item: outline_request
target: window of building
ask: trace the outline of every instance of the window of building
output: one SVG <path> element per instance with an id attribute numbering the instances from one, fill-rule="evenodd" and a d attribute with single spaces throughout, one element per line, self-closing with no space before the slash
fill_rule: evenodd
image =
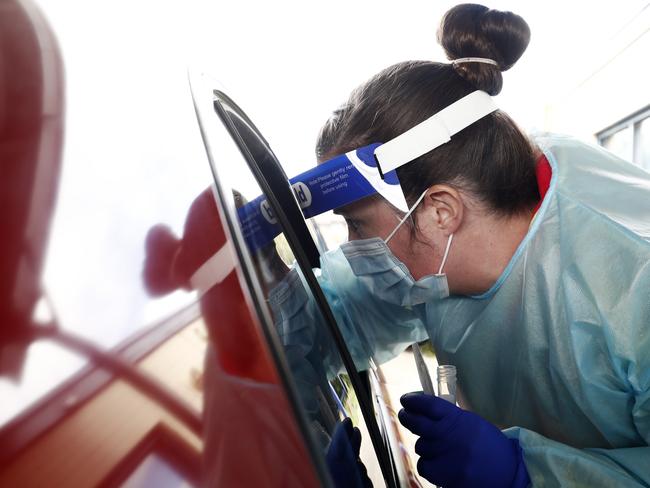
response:
<path id="1" fill-rule="evenodd" d="M 636 113 L 600 132 L 596 135 L 599 143 L 606 148 L 615 154 L 645 169 L 650 171 L 650 106 L 648 106 Z"/>

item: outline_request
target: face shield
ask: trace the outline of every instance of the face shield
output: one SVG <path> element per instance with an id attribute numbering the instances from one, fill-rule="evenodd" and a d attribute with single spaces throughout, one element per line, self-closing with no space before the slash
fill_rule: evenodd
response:
<path id="1" fill-rule="evenodd" d="M 474 91 L 404 133 L 385 143 L 374 143 L 338 156 L 294 177 L 289 180 L 298 203 L 307 219 L 350 204 L 369 196 L 378 194 L 394 207 L 406 214 L 399 225 L 407 218 L 419 202 L 421 198 L 409 209 L 397 174 L 396 169 L 448 142 L 452 136 L 498 108 L 491 96 L 482 91 Z M 238 208 L 238 214 L 248 248 L 254 252 L 269 244 L 281 231 L 272 209 L 265 197 L 261 196 Z"/>

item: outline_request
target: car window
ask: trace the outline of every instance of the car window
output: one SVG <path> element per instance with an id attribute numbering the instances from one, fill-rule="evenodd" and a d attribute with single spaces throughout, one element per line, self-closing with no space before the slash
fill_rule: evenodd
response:
<path id="1" fill-rule="evenodd" d="M 408 479 L 417 479 L 425 486 L 429 485 L 427 481 L 418 475 L 415 468 L 419 457 L 415 454 L 415 444 L 418 438 L 412 433 L 401 425 L 396 414 L 401 408 L 399 397 L 405 393 L 424 390 L 418 375 L 418 368 L 416 364 L 416 353 L 413 348 L 404 346 L 404 351 L 397 349 L 395 353 L 387 362 L 377 358 L 372 362 L 368 374 L 377 402 L 378 423 L 386 440 L 387 448 L 391 450 L 393 464 L 400 483 L 405 486 Z M 308 221 L 315 235 L 321 236 L 319 248 L 322 252 L 335 249 L 348 240 L 348 230 L 344 218 L 330 211 L 312 218 Z M 423 361 L 427 368 L 431 380 L 435 383 L 438 363 L 429 339 L 418 343 Z"/>
<path id="2" fill-rule="evenodd" d="M 361 381 L 352 363 L 346 365 L 345 354 L 349 354 L 344 342 L 338 342 L 331 329 L 336 326 L 322 312 L 309 281 L 316 282 L 311 269 L 318 265 L 320 254 L 305 223 L 287 180 L 268 144 L 245 114 L 220 90 L 215 92 L 215 111 L 236 141 L 245 159 L 221 149 L 223 145 L 208 140 L 213 167 L 226 205 L 233 213 L 233 231 L 242 241 L 254 275 L 268 306 L 274 335 L 278 343 L 307 426 L 317 450 L 325 454 L 329 448 L 334 431 L 344 418 L 349 417 L 362 433 L 361 458 L 378 487 L 384 484 L 392 486 L 394 482 L 385 443 L 379 433 L 367 381 Z"/>
<path id="3" fill-rule="evenodd" d="M 334 293 L 351 275 L 328 272 L 328 276 L 317 281 L 327 290 L 323 295 L 331 309 L 335 309 L 336 329 L 340 331 L 343 344 L 332 344 L 333 338 L 322 332 L 326 312 L 314 322 L 319 325 L 311 327 L 311 337 L 299 326 L 297 305 L 291 300 L 277 300 L 279 288 L 294 298 L 302 292 L 304 302 L 318 302 L 317 290 L 308 290 L 307 278 L 313 268 L 322 268 L 322 256 L 337 248 L 347 240 L 347 227 L 343 219 L 331 211 L 305 221 L 302 215 L 298 214 L 281 224 L 272 203 L 285 210 L 291 207 L 296 211 L 309 205 L 310 196 L 304 186 L 294 182 L 288 196 L 295 196 L 284 201 L 278 196 L 280 186 L 287 187 L 288 178 L 282 171 L 268 144 L 259 134 L 250 136 L 252 124 L 225 94 L 221 94 L 225 113 L 251 158 L 253 172 L 259 171 L 270 186 L 261 196 L 254 192 L 239 199 L 238 215 L 243 234 L 260 269 L 271 268 L 262 272 L 262 281 L 267 280 L 266 290 L 286 352 L 300 340 L 304 341 L 311 352 L 315 349 L 314 344 L 319 344 L 319 353 L 311 358 L 309 362 L 324 366 L 326 377 L 339 367 L 337 358 L 333 366 L 331 348 L 344 349 L 351 354 L 365 390 L 371 393 L 373 401 L 371 407 L 381 433 L 381 448 L 377 455 L 383 465 L 387 484 L 394 482 L 406 483 L 413 474 L 415 437 L 400 426 L 396 414 L 400 407 L 399 398 L 403 393 L 422 389 L 418 379 L 415 357 L 409 341 L 419 340 L 425 352 L 424 362 L 435 375 L 436 362 L 429 345 L 422 342 L 426 337 L 419 317 L 399 307 L 388 310 L 385 304 L 372 301 L 370 296 L 358 297 L 350 293 Z M 298 248 L 303 248 L 310 266 L 294 262 L 294 256 L 289 252 L 285 233 L 296 233 Z M 286 268 L 291 270 L 288 276 L 283 275 L 282 266 L 272 265 L 274 252 L 281 258 Z M 289 320 L 277 305 L 279 301 L 294 314 Z M 395 324 L 380 323 L 384 311 L 394 320 Z M 298 367 L 292 364 L 294 377 L 301 381 Z M 391 326 L 401 330 L 397 335 L 383 328 Z M 315 269 L 317 277 L 324 269 Z M 302 286 L 298 288 L 298 275 Z M 273 274 L 280 268 L 278 277 Z"/>

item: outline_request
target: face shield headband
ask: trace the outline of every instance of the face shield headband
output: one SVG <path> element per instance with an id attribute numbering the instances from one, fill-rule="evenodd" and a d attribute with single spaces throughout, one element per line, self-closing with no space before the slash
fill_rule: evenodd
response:
<path id="1" fill-rule="evenodd" d="M 372 144 L 335 157 L 289 180 L 305 218 L 309 218 L 349 204 L 368 196 L 378 193 L 395 207 L 406 214 L 409 210 L 395 170 L 449 141 L 453 135 L 499 108 L 486 92 L 475 91 L 453 103 L 439 112 L 388 142 Z M 267 198 L 263 195 L 237 209 L 244 237 L 250 250 L 255 251 L 270 243 L 281 231 Z"/>

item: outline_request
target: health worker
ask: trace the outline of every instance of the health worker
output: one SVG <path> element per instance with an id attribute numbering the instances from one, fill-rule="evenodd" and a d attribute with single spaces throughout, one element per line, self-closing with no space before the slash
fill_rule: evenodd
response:
<path id="1" fill-rule="evenodd" d="M 320 133 L 316 151 L 324 165 L 345 156 L 375 189 L 375 193 L 337 208 L 348 224 L 349 242 L 323 256 L 320 281 L 360 368 L 364 355 L 382 363 L 415 342 L 430 338 L 439 362 L 457 367 L 460 408 L 430 394 L 407 394 L 401 400 L 400 422 L 417 436 L 418 472 L 431 482 L 447 488 L 469 486 L 650 486 L 650 174 L 600 148 L 566 137 L 550 135 L 528 136 L 492 100 L 502 89 L 502 71 L 509 70 L 526 50 L 531 31 L 520 16 L 466 3 L 446 12 L 437 35 L 451 62 L 411 61 L 388 67 L 355 90 L 345 104 L 335 111 Z M 280 331 L 291 332 L 290 318 L 280 318 Z M 282 315 L 282 299 L 271 300 L 277 315 Z"/>

